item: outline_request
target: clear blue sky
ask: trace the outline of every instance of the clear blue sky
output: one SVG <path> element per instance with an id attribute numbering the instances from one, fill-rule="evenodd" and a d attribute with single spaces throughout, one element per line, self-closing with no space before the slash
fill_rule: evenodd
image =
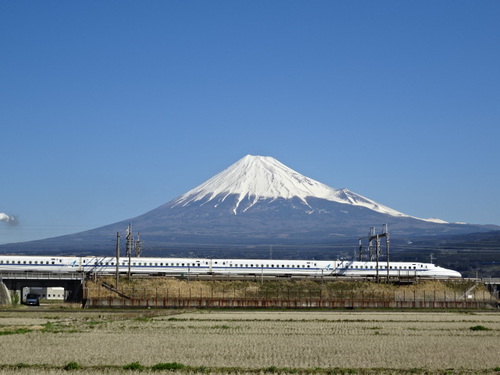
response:
<path id="1" fill-rule="evenodd" d="M 419 217 L 500 225 L 500 1 L 323 1 L 263 0 L 241 1 L 0 1 L 0 212 L 19 218 L 15 226 L 0 221 L 0 243 L 16 242 L 81 231 L 137 216 L 181 195 L 248 154 L 272 156 L 298 172 L 335 188 L 346 188 L 402 212 Z"/>

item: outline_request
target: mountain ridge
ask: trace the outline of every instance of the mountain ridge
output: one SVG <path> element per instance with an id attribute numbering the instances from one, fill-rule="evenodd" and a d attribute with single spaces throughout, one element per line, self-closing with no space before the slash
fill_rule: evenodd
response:
<path id="1" fill-rule="evenodd" d="M 499 230 L 499 226 L 469 224 L 445 223 L 437 219 L 427 220 L 412 217 L 345 189 L 335 189 L 302 175 L 270 157 L 247 155 L 226 169 L 184 194 L 156 208 L 136 217 L 83 232 L 42 240 L 23 243 L 2 245 L 0 249 L 15 249 L 19 251 L 39 251 L 47 249 L 69 252 L 93 252 L 113 251 L 117 232 L 123 232 L 130 222 L 135 232 L 139 230 L 145 250 L 154 248 L 158 255 L 167 250 L 174 254 L 198 246 L 222 247 L 229 248 L 270 245 L 297 246 L 301 244 L 305 248 L 310 244 L 356 243 L 359 237 L 366 236 L 370 227 L 388 224 L 391 231 L 391 240 L 412 241 L 418 238 Z"/>

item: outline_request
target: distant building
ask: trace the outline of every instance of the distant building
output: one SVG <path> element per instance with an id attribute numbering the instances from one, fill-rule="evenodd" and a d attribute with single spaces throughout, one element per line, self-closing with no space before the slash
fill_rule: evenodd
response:
<path id="1" fill-rule="evenodd" d="M 58 300 L 62 301 L 65 300 L 65 289 L 62 287 L 34 287 L 30 288 L 24 288 L 23 294 L 27 295 L 28 293 L 37 294 L 41 300 Z"/>

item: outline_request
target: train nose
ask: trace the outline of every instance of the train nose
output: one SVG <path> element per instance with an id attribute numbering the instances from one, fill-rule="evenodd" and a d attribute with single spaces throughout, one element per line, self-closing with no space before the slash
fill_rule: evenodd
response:
<path id="1" fill-rule="evenodd" d="M 462 277 L 461 273 L 460 273 L 456 271 L 451 271 L 451 277 L 455 277 L 460 278 Z"/>

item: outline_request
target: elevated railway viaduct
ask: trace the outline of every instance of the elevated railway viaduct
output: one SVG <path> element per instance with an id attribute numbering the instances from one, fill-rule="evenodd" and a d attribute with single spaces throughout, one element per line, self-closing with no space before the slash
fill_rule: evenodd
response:
<path id="1" fill-rule="evenodd" d="M 17 295 L 20 303 L 21 301 L 23 288 L 63 287 L 65 291 L 65 301 L 72 302 L 81 302 L 83 298 L 83 292 L 85 285 L 85 274 L 81 273 L 48 273 L 26 272 L 11 272 L 9 273 L 0 273 L 0 304 L 11 304 L 11 295 Z M 495 298 L 499 299 L 500 295 L 500 278 L 486 278 L 484 279 L 477 279 L 477 283 L 483 283 Z M 253 279 L 260 281 L 262 277 L 252 276 L 245 276 L 241 277 L 233 276 L 229 277 L 220 275 L 216 276 L 207 276 L 191 277 L 191 280 L 216 280 L 220 281 L 227 280 L 248 280 Z M 347 279 L 340 277 L 323 277 L 320 281 L 329 282 Z M 277 278 L 266 277 L 261 280 L 277 280 Z M 177 277 L 186 278 L 186 275 L 179 275 Z M 292 278 L 297 280 L 297 277 Z"/>

